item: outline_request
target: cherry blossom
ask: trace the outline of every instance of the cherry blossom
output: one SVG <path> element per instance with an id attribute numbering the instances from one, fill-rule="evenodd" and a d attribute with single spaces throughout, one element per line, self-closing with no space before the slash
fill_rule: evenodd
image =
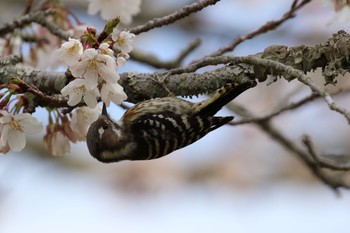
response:
<path id="1" fill-rule="evenodd" d="M 119 31 L 118 27 L 114 28 L 112 33 L 111 34 L 112 40 L 115 41 L 114 47 L 115 47 L 121 51 L 121 52 L 126 53 L 126 54 L 131 52 L 133 48 L 132 45 L 133 40 L 135 36 L 134 34 L 129 32 L 130 31 Z"/>
<path id="2" fill-rule="evenodd" d="M 110 83 L 106 83 L 102 86 L 101 91 L 101 100 L 107 105 L 105 106 L 109 106 L 111 101 L 116 104 L 120 105 L 123 101 L 127 99 L 127 96 L 123 90 L 123 87 L 121 86 L 117 83 L 109 84 Z"/>
<path id="3" fill-rule="evenodd" d="M 50 68 L 51 69 L 55 69 L 61 64 L 58 60 L 58 57 L 56 53 L 57 49 L 56 50 L 57 46 L 61 43 L 61 39 L 51 33 L 46 27 L 38 26 L 35 32 L 35 38 L 45 38 L 45 43 L 36 43 L 35 47 L 30 47 L 29 56 L 24 56 L 24 64 L 38 69 L 43 70 Z"/>
<path id="4" fill-rule="evenodd" d="M 61 121 L 61 126 L 63 134 L 72 142 L 75 143 L 79 140 L 78 139 L 76 135 L 76 131 L 75 133 L 73 129 L 72 129 L 70 125 L 70 121 L 66 114 L 65 116 L 60 117 Z"/>
<path id="5" fill-rule="evenodd" d="M 121 56 L 119 53 L 116 60 L 116 62 L 118 66 L 119 67 L 120 67 L 124 66 L 127 61 L 127 60 L 130 56 L 127 54 L 124 55 L 126 56 Z"/>
<path id="6" fill-rule="evenodd" d="M 131 44 L 135 35 L 126 31 L 120 31 L 115 27 L 106 42 L 101 43 L 97 49 L 88 42 L 83 45 L 79 40 L 71 39 L 68 42 L 64 43 L 58 51 L 60 58 L 67 61 L 70 60 L 69 69 L 71 73 L 76 79 L 71 82 L 61 90 L 62 95 L 69 96 L 68 105 L 73 106 L 77 105 L 83 99 L 86 104 L 91 108 L 95 107 L 97 103 L 97 97 L 101 97 L 102 101 L 109 105 L 111 101 L 120 105 L 127 97 L 122 88 L 117 82 L 120 78 L 119 74 L 117 72 L 117 68 L 123 66 L 129 57 L 129 53 L 133 48 Z M 109 47 L 112 43 L 114 49 L 118 50 L 116 53 Z"/>
<path id="7" fill-rule="evenodd" d="M 111 56 L 104 54 L 99 53 L 97 49 L 89 48 L 91 49 L 86 49 L 83 53 L 81 61 L 80 61 L 69 68 L 71 72 L 74 77 L 83 77 L 86 81 L 86 86 L 88 90 L 92 90 L 97 87 L 100 78 L 104 79 L 107 82 L 113 83 L 119 79 L 119 75 L 116 71 L 117 68 L 115 60 Z"/>
<path id="8" fill-rule="evenodd" d="M 69 38 L 69 41 L 62 44 L 61 48 L 59 48 L 56 52 L 59 60 L 63 61 L 66 65 L 72 65 L 76 63 L 80 60 L 83 53 L 83 47 L 80 41 L 76 39 L 73 39 Z"/>
<path id="9" fill-rule="evenodd" d="M 87 0 L 89 1 L 88 12 L 90 14 L 97 14 L 100 10 L 101 18 L 105 20 L 109 20 L 117 17 L 121 17 L 120 18 L 121 23 L 128 25 L 132 22 L 132 16 L 135 15 L 140 12 L 140 10 L 141 0 Z"/>
<path id="10" fill-rule="evenodd" d="M 105 54 L 111 56 L 115 55 L 114 54 L 114 51 L 113 50 L 109 48 L 109 44 L 107 43 L 102 43 L 101 45 L 100 43 L 99 49 L 99 53 L 101 54 Z"/>
<path id="11" fill-rule="evenodd" d="M 71 148 L 70 142 L 67 136 L 65 135 L 61 126 L 56 124 L 49 124 L 47 127 L 47 133 L 43 138 L 43 142 L 44 146 L 52 155 L 57 156 L 62 156 L 67 154 L 70 152 Z"/>
<path id="12" fill-rule="evenodd" d="M 90 107 L 85 107 L 85 106 L 77 108 L 73 113 L 72 119 L 70 123 L 70 126 L 74 133 L 77 138 L 77 140 L 82 141 L 86 139 L 86 135 L 89 127 L 99 116 L 101 111 L 101 107 L 102 106 L 98 105 L 93 109 L 89 108 Z"/>
<path id="13" fill-rule="evenodd" d="M 37 134 L 43 130 L 43 126 L 37 119 L 33 117 L 28 113 L 21 113 L 14 115 L 12 113 L 1 110 L 0 114 L 3 116 L 0 119 L 1 131 L 0 146 L 4 148 L 8 145 L 11 151 L 22 151 L 26 144 L 25 134 Z"/>
<path id="14" fill-rule="evenodd" d="M 86 86 L 86 80 L 84 79 L 76 79 L 72 81 L 60 91 L 63 96 L 69 96 L 69 99 L 67 103 L 68 105 L 73 106 L 77 105 L 81 100 L 83 98 L 84 102 L 90 107 L 93 108 L 97 105 L 97 101 L 96 98 L 99 94 L 97 89 L 95 88 L 92 90 L 88 90 Z"/>

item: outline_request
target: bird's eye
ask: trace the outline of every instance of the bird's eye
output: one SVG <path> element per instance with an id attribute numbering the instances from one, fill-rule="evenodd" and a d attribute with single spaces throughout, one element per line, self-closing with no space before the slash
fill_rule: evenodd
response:
<path id="1" fill-rule="evenodd" d="M 102 128 L 105 130 L 109 128 L 109 125 L 107 123 L 103 123 Z"/>

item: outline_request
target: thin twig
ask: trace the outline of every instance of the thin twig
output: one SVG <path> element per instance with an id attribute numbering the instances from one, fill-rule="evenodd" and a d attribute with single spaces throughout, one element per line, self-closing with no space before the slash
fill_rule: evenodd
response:
<path id="1" fill-rule="evenodd" d="M 148 54 L 144 54 L 139 51 L 132 51 L 130 55 L 133 60 L 147 64 L 152 66 L 156 68 L 173 69 L 179 67 L 185 58 L 201 44 L 201 40 L 200 39 L 196 39 L 190 43 L 178 56 L 177 58 L 171 61 L 162 61 L 157 57 L 153 55 Z"/>
<path id="2" fill-rule="evenodd" d="M 323 97 L 323 98 L 328 105 L 330 109 L 339 113 L 345 117 L 350 125 L 350 113 L 345 109 L 338 107 L 330 95 L 326 90 L 319 87 L 313 82 L 311 78 L 306 75 L 301 71 L 276 61 L 266 59 L 262 59 L 251 56 L 246 57 L 241 57 L 236 59 L 235 63 L 245 63 L 264 67 L 270 70 L 269 74 L 278 74 L 283 76 L 287 80 L 297 79 L 301 82 L 308 86 L 313 92 Z"/>
<path id="3" fill-rule="evenodd" d="M 316 151 L 315 147 L 310 136 L 308 135 L 304 135 L 302 140 L 304 144 L 308 150 L 309 153 L 316 162 L 322 167 L 334 170 L 341 170 L 346 171 L 350 170 L 350 157 L 342 156 L 338 155 L 330 156 L 325 156 L 319 155 Z"/>
<path id="4" fill-rule="evenodd" d="M 264 116 L 248 118 L 236 121 L 233 121 L 228 124 L 233 125 L 239 125 L 243 124 L 254 123 L 268 120 L 286 111 L 292 110 L 302 106 L 307 103 L 312 101 L 319 97 L 319 95 L 315 94 L 311 94 L 311 95 L 295 103 L 292 103 L 279 109 Z"/>
<path id="5" fill-rule="evenodd" d="M 47 95 L 40 91 L 36 86 L 27 84 L 27 83 L 20 79 L 21 78 L 16 77 L 15 79 L 14 77 L 14 82 L 20 86 L 24 91 L 31 93 L 37 97 L 38 99 L 36 100 L 38 105 L 44 107 L 48 106 L 53 108 L 56 107 L 69 107 L 67 103 L 68 99 L 65 97 L 61 95 Z"/>
<path id="6" fill-rule="evenodd" d="M 297 5 L 298 0 L 294 0 L 294 1 L 291 7 L 288 12 L 287 12 L 279 19 L 274 21 L 270 21 L 266 23 L 256 30 L 247 34 L 236 38 L 228 45 L 206 56 L 206 57 L 217 56 L 223 55 L 224 53 L 232 51 L 240 44 L 245 41 L 253 38 L 269 31 L 275 30 L 275 29 L 286 21 L 294 17 L 297 10 L 301 9 L 304 6 L 308 3 L 312 1 L 310 0 L 304 0 L 298 4 Z"/>
<path id="7" fill-rule="evenodd" d="M 47 9 L 49 10 L 35 12 L 25 15 L 13 20 L 12 22 L 6 23 L 4 25 L 0 26 L 0 36 L 2 37 L 7 34 L 10 33 L 19 28 L 22 28 L 31 23 L 36 23 L 48 29 L 52 34 L 57 36 L 62 39 L 67 40 L 72 35 L 64 31 L 53 23 L 47 20 L 47 16 L 55 14 L 56 11 L 51 9 Z"/>
<path id="8" fill-rule="evenodd" d="M 344 116 L 347 120 L 350 125 L 350 114 L 347 110 L 336 105 L 331 96 L 325 89 L 319 87 L 313 82 L 311 78 L 305 75 L 301 75 L 303 76 L 298 77 L 298 80 L 308 86 L 309 86 L 312 91 L 318 94 L 323 97 L 325 101 L 331 110 L 335 111 L 339 113 Z"/>
<path id="9" fill-rule="evenodd" d="M 155 28 L 161 27 L 166 25 L 171 24 L 190 15 L 191 14 L 200 11 L 204 8 L 208 6 L 216 4 L 216 3 L 221 0 L 199 0 L 199 1 L 189 5 L 184 6 L 183 8 L 173 13 L 163 17 L 159 18 L 155 18 L 147 22 L 146 24 L 134 27 L 129 30 L 132 33 L 136 34 L 136 35 L 141 33 L 146 32 Z"/>
<path id="10" fill-rule="evenodd" d="M 307 154 L 294 143 L 290 140 L 277 129 L 273 125 L 269 120 L 254 122 L 258 126 L 267 134 L 286 149 L 294 153 L 313 173 L 317 177 L 324 183 L 329 186 L 339 195 L 338 187 L 342 187 L 350 189 L 350 186 L 342 181 L 330 176 L 321 170 L 317 163 Z M 253 114 L 247 109 L 243 106 L 239 105 L 238 107 L 235 107 L 235 113 L 245 117 L 254 118 Z M 239 111 L 236 110 L 239 109 Z"/>
<path id="11" fill-rule="evenodd" d="M 228 124 L 232 125 L 240 125 L 244 124 L 253 123 L 270 119 L 286 111 L 288 111 L 293 110 L 302 106 L 316 99 L 320 98 L 322 97 L 317 94 L 314 93 L 297 102 L 293 103 L 291 103 L 283 107 L 264 116 L 259 117 L 247 118 L 241 120 L 233 121 Z M 337 92 L 332 94 L 333 95 L 337 95 L 345 93 L 343 92 L 347 92 L 350 90 L 341 90 Z"/>

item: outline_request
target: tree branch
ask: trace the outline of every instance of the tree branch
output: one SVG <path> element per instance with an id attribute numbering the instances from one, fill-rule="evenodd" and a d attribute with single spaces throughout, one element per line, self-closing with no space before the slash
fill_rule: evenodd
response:
<path id="1" fill-rule="evenodd" d="M 133 60 L 144 63 L 145 64 L 150 65 L 156 68 L 173 69 L 179 67 L 185 58 L 201 44 L 201 40 L 200 39 L 196 39 L 190 43 L 178 56 L 178 57 L 171 61 L 161 61 L 160 59 L 153 55 L 149 54 L 145 54 L 140 51 L 132 51 L 130 55 Z"/>
<path id="2" fill-rule="evenodd" d="M 242 83 L 256 79 L 263 81 L 270 75 L 283 75 L 284 79 L 291 80 L 295 78 L 308 81 L 308 77 L 303 73 L 321 67 L 325 67 L 334 66 L 336 62 L 339 69 L 345 70 L 350 64 L 350 37 L 347 33 L 342 31 L 333 36 L 328 42 L 312 47 L 301 46 L 289 48 L 282 46 L 272 46 L 261 53 L 246 57 L 222 56 L 206 58 L 186 67 L 174 69 L 165 72 L 153 73 L 123 73 L 119 82 L 124 88 L 129 97 L 128 101 L 135 103 L 147 99 L 159 97 L 164 97 L 168 95 L 169 90 L 178 96 L 191 96 L 201 94 L 211 93 L 221 86 L 229 82 L 233 82 Z M 0 83 L 8 83 L 11 78 L 15 77 L 19 77 L 26 83 L 35 85 L 40 90 L 47 95 L 60 93 L 60 91 L 73 77 L 66 73 L 37 71 L 32 69 L 0 64 Z M 195 72 L 202 67 L 229 64 L 230 65 L 200 74 Z M 160 89 L 158 84 L 162 84 L 164 88 Z M 316 93 L 326 97 L 325 95 L 320 92 Z M 334 109 L 333 104 L 329 105 Z M 329 53 L 335 56 L 327 55 Z"/>
<path id="3" fill-rule="evenodd" d="M 47 20 L 47 17 L 56 13 L 55 10 L 49 9 L 48 10 L 35 12 L 25 15 L 13 20 L 12 22 L 6 23 L 0 27 L 0 37 L 2 37 L 9 33 L 10 33 L 19 28 L 22 28 L 29 24 L 33 23 L 33 22 L 41 25 L 42 26 L 47 28 L 52 34 L 57 36 L 67 41 L 69 37 L 72 36 L 61 29 L 54 24 Z"/>
<path id="4" fill-rule="evenodd" d="M 215 5 L 219 0 L 198 0 L 200 1 L 185 6 L 181 9 L 173 13 L 163 17 L 159 18 L 155 18 L 147 22 L 146 24 L 142 25 L 129 29 L 130 32 L 135 34 L 135 35 L 152 30 L 152 29 L 164 26 L 175 22 L 188 16 L 193 13 L 200 11 L 204 8 L 211 5 Z"/>
<path id="5" fill-rule="evenodd" d="M 304 135 L 302 140 L 304 144 L 308 150 L 309 153 L 319 166 L 326 168 L 328 168 L 334 170 L 341 170 L 346 171 L 350 170 L 350 157 L 348 156 L 332 155 L 334 156 L 328 155 L 330 156 L 319 155 L 316 151 L 315 147 L 310 136 L 308 135 Z"/>
<path id="6" fill-rule="evenodd" d="M 329 175 L 321 169 L 315 161 L 311 157 L 285 136 L 277 129 L 275 128 L 269 120 L 265 120 L 267 121 L 262 121 L 254 122 L 267 134 L 286 149 L 294 153 L 313 173 L 313 174 L 327 185 L 331 187 L 332 189 L 338 193 L 338 187 L 342 187 L 350 189 L 350 185 L 344 181 L 337 178 Z M 242 115 L 240 116 L 252 118 L 254 117 L 249 110 L 244 107 L 240 105 L 235 104 L 235 108 L 232 108 L 232 104 L 227 106 L 237 114 Z"/>
<path id="7" fill-rule="evenodd" d="M 251 39 L 266 32 L 274 30 L 286 21 L 294 17 L 297 10 L 301 9 L 304 6 L 308 3 L 312 1 L 310 0 L 304 0 L 298 4 L 298 0 L 294 0 L 294 1 L 289 11 L 284 14 L 281 18 L 275 21 L 270 21 L 266 23 L 256 30 L 245 35 L 241 36 L 239 36 L 233 40 L 230 44 L 206 56 L 207 57 L 218 56 L 222 55 L 227 52 L 233 51 L 238 45 L 245 41 L 249 39 Z"/>

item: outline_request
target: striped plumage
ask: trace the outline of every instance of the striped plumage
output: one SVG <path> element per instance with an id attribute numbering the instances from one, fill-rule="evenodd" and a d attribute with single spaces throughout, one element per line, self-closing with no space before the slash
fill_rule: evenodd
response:
<path id="1" fill-rule="evenodd" d="M 115 162 L 123 160 L 146 160 L 159 158 L 188 145 L 196 141 L 204 136 L 208 133 L 218 128 L 232 120 L 233 116 L 223 117 L 218 117 L 214 116 L 224 105 L 246 90 L 255 85 L 255 82 L 242 85 L 232 84 L 228 84 L 221 88 L 211 97 L 199 103 L 194 103 L 175 97 L 168 97 L 145 101 L 135 105 L 126 111 L 122 118 L 118 121 L 112 120 L 107 113 L 105 107 L 100 117 L 90 127 L 87 136 L 87 144 L 91 155 L 102 162 Z"/>

